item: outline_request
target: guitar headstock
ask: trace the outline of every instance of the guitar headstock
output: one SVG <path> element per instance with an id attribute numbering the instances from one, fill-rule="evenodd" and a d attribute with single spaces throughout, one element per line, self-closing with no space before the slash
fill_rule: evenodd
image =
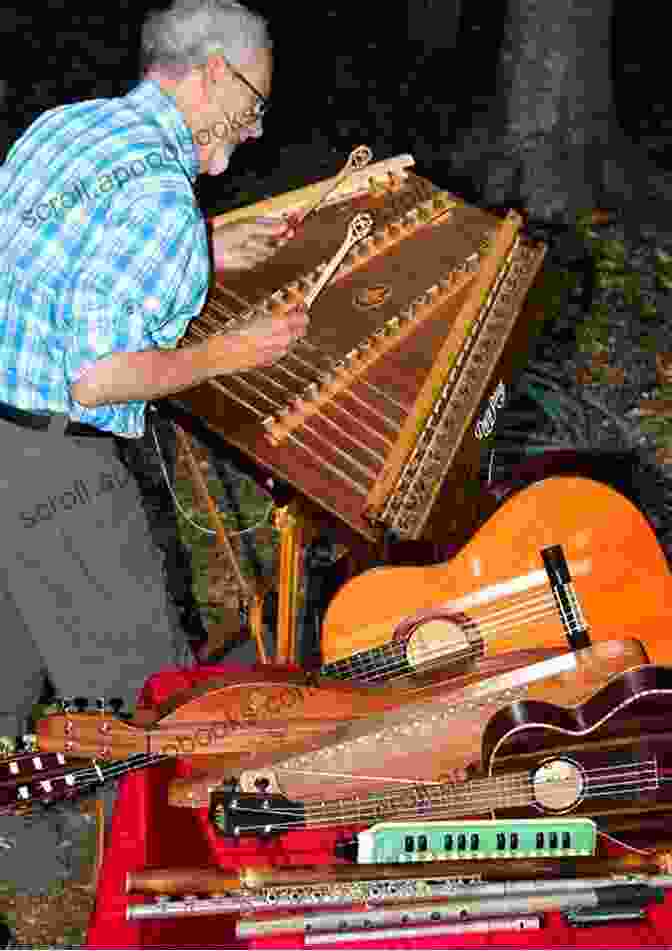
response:
<path id="1" fill-rule="evenodd" d="M 302 803 L 293 802 L 284 796 L 272 794 L 262 795 L 245 794 L 235 790 L 220 790 L 211 792 L 210 819 L 216 831 L 223 835 L 238 838 L 249 836 L 265 838 L 303 827 L 305 823 L 305 811 Z"/>
<path id="2" fill-rule="evenodd" d="M 168 804 L 180 808 L 193 808 L 210 807 L 213 793 L 225 789 L 233 790 L 236 786 L 243 793 L 249 792 L 255 796 L 272 794 L 283 795 L 276 776 L 273 769 L 245 770 L 236 778 L 229 778 L 221 767 L 193 773 L 190 777 L 172 778 L 168 784 Z"/>
<path id="3" fill-rule="evenodd" d="M 90 703 L 85 697 L 61 700 L 62 713 L 52 713 L 38 719 L 35 726 L 39 749 L 48 752 L 63 751 L 71 757 L 94 757 L 100 759 L 123 759 L 135 753 L 147 752 L 147 736 L 144 730 L 128 725 L 118 714 L 124 702 L 116 698 L 109 701 L 109 706 L 115 708 L 113 713 L 108 712 L 106 703 L 101 697 L 97 700 L 95 710 L 86 710 Z"/>
<path id="4" fill-rule="evenodd" d="M 0 812 L 20 812 L 28 810 L 37 802 L 45 804 L 74 795 L 77 784 L 76 770 L 68 769 L 66 758 L 62 752 L 38 752 L 33 751 L 13 754 L 0 759 Z"/>

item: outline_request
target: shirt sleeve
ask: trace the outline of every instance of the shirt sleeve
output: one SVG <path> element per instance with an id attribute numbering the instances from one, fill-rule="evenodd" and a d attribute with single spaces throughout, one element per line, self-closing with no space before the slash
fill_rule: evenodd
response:
<path id="1" fill-rule="evenodd" d="M 133 352 L 162 347 L 174 347 L 185 331 L 190 320 L 199 314 L 204 304 L 209 284 L 209 255 L 205 222 L 197 206 L 173 195 L 154 195 L 111 213 L 103 229 L 104 241 L 94 258 L 79 274 L 72 295 L 73 334 L 66 355 L 65 375 L 70 385 L 100 358 L 116 352 Z"/>

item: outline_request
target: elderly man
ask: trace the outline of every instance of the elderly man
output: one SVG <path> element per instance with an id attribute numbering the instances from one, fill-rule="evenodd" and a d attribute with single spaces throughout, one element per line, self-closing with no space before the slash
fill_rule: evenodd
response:
<path id="1" fill-rule="evenodd" d="M 0 734 L 19 735 L 47 673 L 60 696 L 123 697 L 131 704 L 148 675 L 166 665 L 190 661 L 184 635 L 166 595 L 160 555 L 152 540 L 136 483 L 120 460 L 114 437 L 132 441 L 144 437 L 147 401 L 184 390 L 209 378 L 274 362 L 307 330 L 307 316 L 299 310 L 286 320 L 264 318 L 193 346 L 175 347 L 204 303 L 211 273 L 207 229 L 192 192 L 197 174 L 221 174 L 238 144 L 259 135 L 270 89 L 272 58 L 265 23 L 241 5 L 223 0 L 184 0 L 148 18 L 143 34 L 146 77 L 124 97 L 81 102 L 45 112 L 12 147 L 0 172 L 0 432 L 2 444 L 0 495 L 4 540 L 0 556 L 0 617 L 5 657 L 0 672 Z M 247 268 L 264 260 L 290 235 L 283 222 L 259 221 L 217 231 L 212 254 L 218 267 Z M 11 855 L 13 880 L 18 866 L 11 850 L 0 850 L 0 880 L 3 859 Z"/>

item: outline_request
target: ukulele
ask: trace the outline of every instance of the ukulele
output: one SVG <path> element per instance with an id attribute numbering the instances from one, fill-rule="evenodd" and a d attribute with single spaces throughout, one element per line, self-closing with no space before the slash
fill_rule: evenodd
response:
<path id="1" fill-rule="evenodd" d="M 385 819 L 397 821 L 451 819 L 466 817 L 518 818 L 572 814 L 606 818 L 669 812 L 672 805 L 672 736 L 668 719 L 672 710 L 672 668 L 643 665 L 614 678 L 587 701 L 573 710 L 536 700 L 518 702 L 501 709 L 488 722 L 483 739 L 481 776 L 468 781 L 419 784 L 403 790 L 393 786 L 365 797 L 357 796 L 330 801 L 317 798 L 295 802 L 282 795 L 257 795 L 219 790 L 212 794 L 212 819 L 222 834 L 238 837 L 248 835 L 267 836 L 300 829 L 352 824 L 370 824 Z"/>
<path id="2" fill-rule="evenodd" d="M 385 566 L 367 570 L 345 583 L 328 605 L 321 632 L 322 675 L 375 682 L 441 667 L 444 671 L 475 657 L 492 656 L 509 650 L 570 644 L 574 648 L 587 645 L 590 633 L 600 638 L 633 637 L 643 641 L 653 663 L 672 664 L 672 641 L 661 622 L 672 599 L 671 574 L 656 535 L 642 513 L 620 493 L 588 478 L 560 476 L 543 479 L 508 498 L 451 561 L 427 567 Z"/>

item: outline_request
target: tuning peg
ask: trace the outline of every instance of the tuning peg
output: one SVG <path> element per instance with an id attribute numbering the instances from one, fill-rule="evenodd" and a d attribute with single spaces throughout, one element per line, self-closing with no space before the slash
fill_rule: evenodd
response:
<path id="1" fill-rule="evenodd" d="M 124 701 L 123 698 L 116 697 L 109 700 L 109 705 L 112 710 L 114 715 L 118 717 L 124 705 Z"/>
<path id="2" fill-rule="evenodd" d="M 82 696 L 78 696 L 74 698 L 74 702 L 77 712 L 81 713 L 85 712 L 89 704 L 88 698 Z"/>
<path id="3" fill-rule="evenodd" d="M 26 752 L 38 752 L 37 734 L 30 734 L 23 734 L 21 738 L 22 742 L 23 750 Z"/>

